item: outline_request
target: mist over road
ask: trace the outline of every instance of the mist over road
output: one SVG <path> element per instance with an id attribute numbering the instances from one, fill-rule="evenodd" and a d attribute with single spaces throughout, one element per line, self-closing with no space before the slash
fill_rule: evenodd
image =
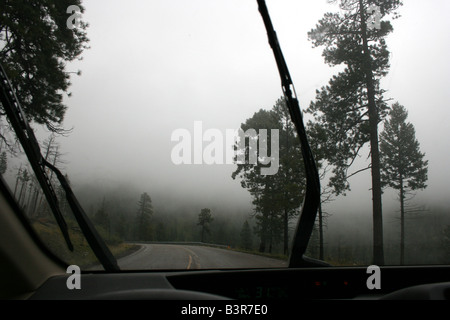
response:
<path id="1" fill-rule="evenodd" d="M 231 268 L 268 268 L 287 267 L 286 261 L 250 254 L 220 248 L 197 245 L 163 244 L 140 244 L 141 248 L 133 253 L 118 260 L 119 267 L 124 270 L 161 269 L 208 269 Z"/>

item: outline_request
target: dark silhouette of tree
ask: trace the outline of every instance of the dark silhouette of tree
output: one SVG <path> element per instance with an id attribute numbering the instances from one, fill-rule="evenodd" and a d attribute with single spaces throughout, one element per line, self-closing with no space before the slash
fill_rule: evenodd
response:
<path id="1" fill-rule="evenodd" d="M 405 206 L 406 197 L 409 192 L 426 188 L 427 175 L 428 171 L 428 161 L 424 160 L 425 154 L 421 152 L 419 143 L 415 136 L 415 130 L 413 124 L 407 122 L 408 113 L 406 109 L 398 103 L 394 103 L 389 114 L 389 119 L 385 122 L 384 129 L 380 136 L 381 172 L 382 181 L 383 185 L 391 187 L 399 192 L 400 210 L 400 264 L 404 265 L 405 247 L 405 215 L 406 211 Z"/>
<path id="2" fill-rule="evenodd" d="M 370 164 L 367 169 L 371 169 L 372 179 L 373 245 L 373 264 L 384 265 L 381 187 L 378 130 L 378 125 L 386 115 L 388 107 L 383 98 L 384 91 L 380 87 L 380 79 L 387 74 L 389 66 L 389 52 L 384 38 L 393 30 L 390 21 L 380 21 L 395 11 L 402 3 L 397 0 L 376 1 L 372 0 L 342 0 L 338 2 L 342 13 L 326 13 L 313 30 L 308 35 L 314 46 L 324 46 L 323 54 L 325 62 L 332 66 L 344 64 L 346 68 L 330 80 L 328 85 L 317 91 L 316 101 L 311 103 L 308 112 L 312 114 L 317 125 L 324 130 L 326 139 L 324 143 L 329 150 L 328 162 L 333 165 L 333 175 L 329 179 L 337 196 L 349 189 L 349 169 L 366 143 L 370 143 Z M 373 13 L 374 4 L 379 14 L 380 22 L 378 27 L 372 28 Z"/>
<path id="3" fill-rule="evenodd" d="M 273 204 L 271 192 L 274 184 L 274 179 L 272 175 L 261 175 L 261 169 L 266 166 L 259 161 L 256 163 L 252 162 L 252 157 L 258 159 L 257 141 L 259 137 L 258 133 L 260 129 L 269 129 L 278 128 L 278 125 L 274 111 L 267 111 L 261 109 L 252 116 L 252 118 L 247 119 L 245 123 L 241 124 L 241 128 L 248 136 L 245 137 L 245 146 L 244 150 L 238 149 L 238 145 L 234 146 L 245 158 L 243 162 L 238 164 L 236 169 L 232 175 L 233 180 L 238 176 L 241 180 L 241 186 L 249 191 L 253 198 L 254 212 L 254 217 L 256 217 L 256 225 L 255 230 L 260 239 L 259 252 L 265 252 L 267 243 L 271 241 L 271 233 L 273 233 L 273 227 L 270 231 L 270 216 L 273 212 L 270 207 Z"/>
<path id="4" fill-rule="evenodd" d="M 317 123 L 308 120 L 307 127 L 307 131 L 311 148 L 315 157 L 316 165 L 319 171 L 319 177 L 322 182 L 329 172 L 331 167 L 327 160 L 333 156 L 330 152 L 330 150 L 324 142 L 327 141 L 326 131 Z M 325 250 L 324 231 L 327 226 L 327 220 L 332 214 L 323 210 L 324 205 L 335 200 L 333 190 L 333 186 L 327 185 L 321 182 L 321 199 L 318 210 L 317 220 L 313 232 L 318 234 L 317 239 L 310 239 L 310 242 L 308 246 L 315 245 L 314 240 L 317 240 L 318 250 L 318 259 L 324 260 L 325 254 Z"/>
<path id="5" fill-rule="evenodd" d="M 30 190 L 30 196 L 31 200 L 28 212 L 29 216 L 33 217 L 37 215 L 37 210 L 39 210 L 38 215 L 43 216 L 50 214 L 50 209 L 43 193 L 40 185 L 35 178 L 32 182 L 33 186 Z M 63 154 L 60 151 L 60 146 L 56 139 L 57 139 L 56 133 L 51 133 L 48 138 L 43 141 L 41 146 L 44 159 L 54 166 L 59 167 L 65 163 L 62 159 Z M 63 213 L 67 214 L 68 204 L 64 192 L 60 186 L 58 193 L 61 208 Z M 47 168 L 46 171 L 52 184 L 59 186 L 57 179 L 53 172 Z M 68 179 L 67 174 L 65 179 Z"/>
<path id="6" fill-rule="evenodd" d="M 124 239 L 127 237 L 128 221 L 127 217 L 122 213 L 120 213 L 118 219 L 118 220 L 115 226 L 115 231 L 118 236 L 122 239 Z"/>
<path id="7" fill-rule="evenodd" d="M 29 182 L 31 178 L 30 174 L 29 174 L 27 169 L 23 169 L 25 170 L 22 170 L 20 178 L 21 185 L 20 192 L 18 196 L 17 202 L 23 207 L 24 207 L 25 203 L 26 190 Z"/>
<path id="8" fill-rule="evenodd" d="M 136 240 L 146 241 L 153 240 L 153 229 L 151 223 L 151 219 L 153 215 L 153 209 L 151 197 L 145 192 L 140 196 L 140 199 L 138 203 L 138 207 L 136 219 Z"/>
<path id="9" fill-rule="evenodd" d="M 58 183 L 57 186 L 57 194 L 59 202 L 60 209 L 62 213 L 62 214 L 67 216 L 71 214 L 71 211 L 70 206 L 67 200 L 66 193 L 62 186 Z M 64 176 L 68 184 L 71 185 L 71 182 L 69 177 L 68 174 L 64 174 Z M 36 189 L 38 186 L 37 180 L 35 184 L 35 185 Z"/>
<path id="10" fill-rule="evenodd" d="M 250 226 L 247 220 L 246 220 L 243 225 L 240 233 L 241 241 L 241 245 L 243 249 L 247 249 L 248 250 L 252 248 L 252 235 L 251 231 Z"/>
<path id="11" fill-rule="evenodd" d="M 299 209 L 303 200 L 306 182 L 306 178 L 300 145 L 300 141 L 297 136 L 295 127 L 292 121 L 286 102 L 285 98 L 279 98 L 273 108 L 278 121 L 280 130 L 279 137 L 279 168 L 278 173 L 274 176 L 275 180 L 276 192 L 279 200 L 276 204 L 281 209 L 283 242 L 283 253 L 288 256 L 289 250 L 288 246 L 289 242 L 289 223 L 291 219 L 299 214 Z"/>
<path id="12" fill-rule="evenodd" d="M 205 238 L 205 233 L 210 233 L 210 225 L 213 220 L 211 213 L 211 210 L 207 208 L 203 208 L 205 209 L 201 209 L 201 211 L 198 216 L 198 221 L 197 225 L 201 226 L 201 242 L 204 242 Z"/>
<path id="13" fill-rule="evenodd" d="M 67 21 L 71 15 L 66 13 L 68 6 L 77 5 L 83 14 L 84 10 L 80 0 L 50 0 L 48 1 L 2 1 L 0 13 L 0 60 L 14 87 L 24 110 L 29 119 L 37 123 L 46 125 L 51 131 L 62 132 L 61 125 L 67 108 L 63 103 L 63 93 L 68 91 L 70 84 L 70 72 L 66 72 L 66 63 L 77 59 L 87 47 L 88 39 L 86 33 L 87 24 L 80 20 L 78 26 L 71 30 L 67 26 Z"/>
<path id="14" fill-rule="evenodd" d="M 283 253 L 288 254 L 289 230 L 289 221 L 298 214 L 303 199 L 305 186 L 305 174 L 299 140 L 295 132 L 284 98 L 279 98 L 271 110 L 260 110 L 240 126 L 242 130 L 250 136 L 246 138 L 244 150 L 240 150 L 245 156 L 245 161 L 237 163 L 237 167 L 232 175 L 233 179 L 240 178 L 242 187 L 248 189 L 253 198 L 254 209 L 256 221 L 256 232 L 260 239 L 259 251 L 264 253 L 267 249 L 271 253 L 272 246 L 279 241 L 283 241 Z M 276 174 L 264 174 L 262 170 L 268 167 L 277 165 L 272 161 L 269 165 L 264 161 L 269 155 L 273 157 L 278 156 L 278 168 Z M 276 150 L 272 150 L 272 139 L 278 139 L 278 155 L 273 156 Z M 267 146 L 266 155 L 261 154 L 260 146 L 263 141 Z M 278 136 L 272 137 L 272 130 L 278 130 Z M 262 130 L 267 130 L 267 140 L 264 134 L 261 135 Z M 251 161 L 252 154 L 257 160 L 256 164 Z M 254 129 L 254 136 L 249 135 Z M 239 141 L 235 147 L 240 147 Z"/>
<path id="15" fill-rule="evenodd" d="M 17 193 L 19 185 L 20 179 L 22 172 L 22 164 L 20 164 L 20 166 L 17 172 L 16 177 L 15 185 L 14 190 L 14 198 L 17 199 Z"/>
<path id="16" fill-rule="evenodd" d="M 110 229 L 110 218 L 107 210 L 106 203 L 105 199 L 103 199 L 102 203 L 99 209 L 95 213 L 93 218 L 93 222 L 98 226 L 102 228 L 109 233 Z"/>
<path id="17" fill-rule="evenodd" d="M 4 150 L 0 155 L 0 174 L 2 174 L 2 175 L 6 173 L 8 164 L 7 158 L 7 154 Z"/>
<path id="18" fill-rule="evenodd" d="M 444 250 L 444 261 L 450 261 L 450 225 L 446 225 L 443 230 L 443 239 L 442 239 Z"/>

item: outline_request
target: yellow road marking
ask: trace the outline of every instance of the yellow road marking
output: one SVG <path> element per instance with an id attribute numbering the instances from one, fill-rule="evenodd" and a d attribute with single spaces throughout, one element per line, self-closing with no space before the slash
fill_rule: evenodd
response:
<path id="1" fill-rule="evenodd" d="M 198 255 L 197 257 L 196 253 L 189 249 L 184 247 L 180 247 L 183 249 L 188 252 L 189 256 L 189 261 L 188 268 L 186 269 L 190 269 L 193 261 L 195 263 L 195 267 L 196 269 L 200 269 L 201 268 L 200 264 L 198 260 Z M 194 259 L 197 258 L 196 260 Z"/>
<path id="2" fill-rule="evenodd" d="M 190 269 L 192 261 L 192 257 L 193 256 L 189 255 L 189 262 L 187 268 L 188 269 Z"/>

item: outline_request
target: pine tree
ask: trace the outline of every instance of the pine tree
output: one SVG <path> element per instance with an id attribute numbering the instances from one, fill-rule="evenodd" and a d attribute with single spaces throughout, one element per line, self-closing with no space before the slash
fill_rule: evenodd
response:
<path id="1" fill-rule="evenodd" d="M 95 214 L 93 218 L 93 222 L 98 226 L 102 228 L 109 233 L 110 229 L 110 218 L 108 212 L 107 213 L 106 202 L 104 198 L 100 207 Z"/>
<path id="2" fill-rule="evenodd" d="M 385 123 L 384 130 L 380 136 L 381 141 L 380 144 L 382 181 L 383 185 L 391 187 L 399 192 L 400 209 L 400 264 L 404 265 L 405 247 L 405 215 L 406 211 L 405 206 L 406 196 L 408 192 L 426 188 L 427 175 L 428 171 L 428 161 L 424 160 L 425 154 L 421 152 L 419 143 L 415 136 L 415 130 L 413 124 L 407 122 L 408 112 L 401 104 L 395 102 L 389 114 L 389 118 Z"/>
<path id="3" fill-rule="evenodd" d="M 79 26 L 71 30 L 67 26 L 67 21 L 70 16 L 66 13 L 68 6 L 75 5 L 84 13 L 84 8 L 79 0 L 50 0 L 48 1 L 2 1 L 0 13 L 0 60 L 11 81 L 17 90 L 16 93 L 29 120 L 45 125 L 52 131 L 63 131 L 60 127 L 64 118 L 66 107 L 63 102 L 64 98 L 63 93 L 68 91 L 70 84 L 70 72 L 66 72 L 66 62 L 72 61 L 78 58 L 87 47 L 88 40 L 86 32 L 87 25 L 84 21 L 80 21 Z"/>
<path id="4" fill-rule="evenodd" d="M 118 219 L 118 221 L 115 227 L 115 231 L 116 233 L 122 240 L 127 238 L 127 233 L 128 221 L 126 217 L 123 213 L 120 213 Z"/>
<path id="5" fill-rule="evenodd" d="M 210 233 L 210 228 L 209 226 L 214 219 L 212 218 L 211 211 L 209 208 L 203 208 L 205 209 L 201 209 L 201 211 L 198 216 L 198 221 L 197 225 L 201 226 L 201 242 L 204 242 L 205 238 L 205 233 Z"/>
<path id="6" fill-rule="evenodd" d="M 243 132 L 254 130 L 256 136 L 246 139 L 244 152 L 245 156 L 245 163 L 238 163 L 236 169 L 232 175 L 233 180 L 238 176 L 241 180 L 241 186 L 249 191 L 252 196 L 256 221 L 256 232 L 260 239 L 259 252 L 271 251 L 274 244 L 282 241 L 284 254 L 288 254 L 288 229 L 290 220 L 297 215 L 303 199 L 305 188 L 305 172 L 299 140 L 296 135 L 294 126 L 290 119 L 289 112 L 284 98 L 279 98 L 271 110 L 260 110 L 240 126 Z M 276 174 L 264 175 L 262 169 L 268 166 L 262 162 L 261 150 L 254 150 L 251 143 L 252 139 L 259 147 L 264 138 L 268 148 L 266 156 L 278 157 L 278 166 Z M 258 163 L 251 163 L 251 153 L 257 154 Z M 278 150 L 272 150 L 272 139 L 277 139 Z M 278 136 L 272 136 L 272 130 L 278 130 Z M 267 140 L 263 133 L 262 129 L 267 130 Z"/>
<path id="7" fill-rule="evenodd" d="M 6 152 L 3 151 L 0 155 L 0 174 L 5 174 L 7 169 L 7 156 Z"/>
<path id="8" fill-rule="evenodd" d="M 27 169 L 24 169 L 20 178 L 21 183 L 21 187 L 20 192 L 17 201 L 23 208 L 25 206 L 25 202 L 24 200 L 26 196 L 26 190 L 29 182 L 31 178 L 30 174 L 29 174 Z"/>
<path id="9" fill-rule="evenodd" d="M 247 250 L 251 249 L 252 245 L 252 236 L 250 226 L 247 220 L 246 220 L 243 225 L 240 233 L 241 241 L 241 245 L 243 249 L 247 249 Z"/>
<path id="10" fill-rule="evenodd" d="M 343 193 L 350 188 L 348 182 L 349 169 L 366 143 L 370 143 L 370 154 L 371 162 L 367 169 L 371 169 L 372 179 L 373 243 L 373 264 L 384 265 L 383 232 L 381 194 L 380 161 L 379 156 L 378 125 L 386 115 L 388 108 L 383 98 L 384 91 L 380 86 L 380 79 L 387 74 L 389 66 L 389 54 L 385 39 L 393 29 L 390 21 L 380 21 L 395 11 L 402 3 L 397 0 L 339 0 L 340 13 L 326 13 L 313 30 L 308 35 L 314 46 L 324 46 L 323 54 L 325 62 L 333 66 L 342 64 L 346 66 L 344 70 L 330 80 L 328 85 L 317 92 L 316 101 L 311 104 L 308 112 L 313 114 L 315 122 L 324 130 L 326 139 L 324 143 L 329 151 L 328 162 L 334 166 L 330 182 L 337 194 Z M 377 11 L 379 20 L 376 27 L 372 28 L 374 7 Z"/>
<path id="11" fill-rule="evenodd" d="M 145 192 L 141 194 L 140 199 L 138 203 L 138 207 L 136 219 L 136 239 L 143 241 L 149 241 L 153 240 L 153 229 L 151 223 L 151 219 L 153 215 L 153 209 L 151 197 Z"/>

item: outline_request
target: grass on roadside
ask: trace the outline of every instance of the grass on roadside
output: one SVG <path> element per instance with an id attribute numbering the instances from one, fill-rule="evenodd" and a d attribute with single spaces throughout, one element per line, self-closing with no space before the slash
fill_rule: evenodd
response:
<path id="1" fill-rule="evenodd" d="M 74 248 L 73 252 L 68 249 L 64 239 L 57 225 L 52 221 L 48 219 L 40 219 L 33 222 L 32 225 L 34 229 L 48 249 L 63 261 L 70 265 L 71 264 L 78 265 L 82 270 L 94 265 L 100 264 L 81 231 L 75 222 L 67 221 L 69 229 L 70 238 Z M 118 258 L 126 255 L 138 249 L 139 246 L 115 240 L 112 244 L 108 244 L 108 248 L 109 248 L 114 257 Z"/>

